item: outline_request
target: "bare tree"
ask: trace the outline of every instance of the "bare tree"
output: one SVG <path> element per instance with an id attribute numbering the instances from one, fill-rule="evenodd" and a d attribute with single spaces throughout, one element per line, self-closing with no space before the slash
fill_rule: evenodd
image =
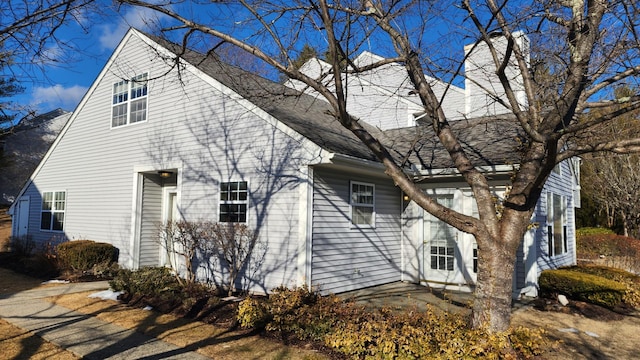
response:
<path id="1" fill-rule="evenodd" d="M 448 2 L 400 1 L 368 1 L 365 8 L 360 1 L 224 1 L 207 5 L 212 11 L 205 16 L 181 9 L 179 1 L 148 2 L 141 0 L 120 0 L 121 3 L 153 9 L 173 19 L 177 24 L 164 30 L 168 37 L 186 46 L 194 34 L 214 37 L 234 45 L 265 62 L 287 77 L 301 82 L 324 98 L 332 106 L 334 118 L 367 145 L 385 167 L 385 172 L 403 192 L 430 214 L 460 230 L 474 235 L 478 245 L 478 273 L 472 325 L 496 331 L 503 330 L 509 326 L 513 271 L 518 247 L 521 243 L 546 180 L 556 164 L 577 155 L 592 152 L 626 153 L 640 149 L 640 138 L 603 138 L 594 131 L 598 126 L 640 107 L 640 95 L 636 94 L 616 101 L 607 98 L 607 89 L 618 83 L 636 81 L 640 68 L 639 56 L 640 44 L 637 25 L 640 15 L 635 1 L 574 0 L 570 1 L 479 1 L 463 0 L 458 7 Z M 455 167 L 473 191 L 478 207 L 479 218 L 468 216 L 441 205 L 421 190 L 384 145 L 347 110 L 348 79 L 352 76 L 384 66 L 392 61 L 403 64 L 406 69 L 411 85 L 438 140 L 448 153 Z M 487 47 L 492 61 L 483 71 L 498 78 L 498 89 L 484 88 L 493 101 L 510 112 L 513 123 L 525 133 L 519 166 L 512 177 L 509 192 L 498 215 L 488 179 L 478 168 L 462 145 L 442 106 L 442 96 L 437 96 L 425 74 L 436 75 L 455 81 L 462 75 L 462 60 L 431 53 L 434 44 L 427 41 L 431 32 L 450 18 L 449 29 L 458 29 L 463 36 Z M 321 78 L 311 78 L 292 65 L 295 51 L 310 39 L 324 45 L 332 69 Z M 392 57 L 359 67 L 352 61 L 354 53 L 368 41 L 395 53 Z M 530 70 L 528 50 L 521 46 L 515 34 L 519 29 L 531 36 L 534 46 L 533 65 L 542 64 L 548 76 L 537 76 L 540 72 Z M 504 48 L 499 48 L 493 41 L 494 32 L 500 32 L 506 41 Z M 518 94 L 514 88 L 514 74 L 509 72 L 514 66 L 523 91 Z M 596 109 L 601 116 L 587 116 Z M 234 15 L 216 18 L 216 13 Z M 589 137 L 589 142 L 577 141 Z"/>
<path id="2" fill-rule="evenodd" d="M 197 268 L 195 264 L 198 256 L 211 256 L 214 250 L 213 234 L 212 230 L 214 225 L 210 222 L 202 221 L 175 221 L 160 225 L 159 238 L 161 244 L 165 250 L 171 266 L 177 273 L 178 280 L 182 282 L 179 271 L 179 265 L 176 259 L 172 258 L 174 254 L 179 256 L 183 259 L 186 272 L 185 274 L 187 282 L 192 283 L 196 281 L 196 272 Z"/>

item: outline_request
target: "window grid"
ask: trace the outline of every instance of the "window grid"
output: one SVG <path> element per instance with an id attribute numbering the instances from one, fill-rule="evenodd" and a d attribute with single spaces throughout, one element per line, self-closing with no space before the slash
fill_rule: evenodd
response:
<path id="1" fill-rule="evenodd" d="M 64 227 L 66 204 L 66 191 L 57 191 L 55 192 L 44 192 L 42 196 L 41 225 L 41 230 L 52 231 L 63 231 Z"/>
<path id="2" fill-rule="evenodd" d="M 351 224 L 357 226 L 362 225 L 375 226 L 375 206 L 374 202 L 375 188 L 373 184 L 356 182 L 351 182 L 350 191 L 351 219 Z"/>
<path id="3" fill-rule="evenodd" d="M 222 182 L 220 186 L 220 196 L 219 217 L 219 221 L 222 222 L 247 223 L 248 184 L 246 181 L 236 181 L 234 182 Z"/>
<path id="4" fill-rule="evenodd" d="M 130 80 L 123 80 L 118 82 L 113 85 L 112 116 L 111 124 L 113 128 L 129 124 L 146 121 L 147 119 L 147 105 L 148 83 L 148 74 L 144 73 L 134 77 Z"/>

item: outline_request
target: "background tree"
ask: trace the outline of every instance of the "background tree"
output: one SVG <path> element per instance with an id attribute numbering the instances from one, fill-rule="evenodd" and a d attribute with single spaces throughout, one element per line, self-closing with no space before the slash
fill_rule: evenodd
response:
<path id="1" fill-rule="evenodd" d="M 11 59 L 8 53 L 2 51 L 2 43 L 0 43 L 0 136 L 1 136 L 10 131 L 14 124 L 14 120 L 17 115 L 15 112 L 15 106 L 10 99 L 23 91 L 23 87 L 19 85 L 15 77 L 10 74 L 7 74 L 7 65 L 11 63 Z"/>
<path id="2" fill-rule="evenodd" d="M 588 154 L 583 157 L 583 191 L 585 196 L 594 202 L 596 214 L 592 214 L 591 218 L 597 218 L 597 214 L 604 214 L 606 222 L 605 226 L 612 228 L 620 227 L 620 231 L 624 236 L 640 237 L 640 201 L 636 198 L 640 192 L 640 156 L 633 154 Z M 614 120 L 602 125 L 598 129 L 600 135 L 614 139 L 627 138 L 640 132 L 638 121 L 640 113 L 636 111 L 631 111 Z M 613 108 L 622 108 L 628 106 L 624 100 L 633 96 L 638 92 L 629 86 L 624 85 L 615 89 L 614 98 L 621 103 Z M 593 116 L 602 116 L 599 111 L 595 111 Z"/>
<path id="3" fill-rule="evenodd" d="M 172 18 L 177 24 L 165 29 L 165 35 L 187 45 L 193 33 L 214 37 L 235 45 L 262 60 L 287 77 L 300 81 L 323 97 L 332 106 L 335 119 L 367 145 L 385 167 L 385 171 L 403 192 L 430 214 L 460 230 L 474 235 L 478 245 L 478 272 L 473 311 L 473 326 L 503 331 L 509 324 L 513 273 L 516 255 L 545 182 L 555 165 L 574 156 L 592 152 L 626 153 L 640 149 L 640 140 L 636 138 L 609 139 L 597 136 L 596 127 L 640 107 L 640 94 L 623 99 L 624 107 L 617 106 L 620 102 L 605 99 L 606 89 L 622 81 L 635 82 L 640 69 L 640 43 L 636 25 L 640 15 L 634 1 L 479 1 L 463 0 L 457 8 L 447 2 L 401 1 L 370 1 L 364 10 L 359 1 L 329 1 L 321 0 L 270 2 L 244 0 L 207 5 L 214 13 L 219 6 L 232 11 L 237 17 L 226 21 L 205 16 L 195 16 L 169 1 L 158 3 L 139 0 L 119 0 L 123 3 L 153 9 Z M 402 63 L 439 141 L 449 154 L 455 167 L 472 190 L 478 206 L 479 218 L 468 216 L 441 205 L 423 192 L 382 144 L 348 112 L 345 80 L 351 74 L 372 70 L 391 61 Z M 520 163 L 512 178 L 509 193 L 503 203 L 504 208 L 498 217 L 488 179 L 478 169 L 462 146 L 425 74 L 434 75 L 452 81 L 460 80 L 463 59 L 448 56 L 443 42 L 455 43 L 454 29 L 459 37 L 486 44 L 493 61 L 486 73 L 498 75 L 501 88 L 494 93 L 493 100 L 510 111 L 513 122 L 525 134 Z M 311 38 L 325 46 L 332 68 L 331 80 L 310 78 L 296 69 L 290 51 L 303 35 L 306 41 Z M 533 76 L 528 64 L 528 51 L 519 46 L 514 35 L 515 30 L 522 30 L 531 37 L 536 58 L 545 59 L 552 81 L 541 84 Z M 378 50 L 387 51 L 388 58 L 363 67 L 356 66 L 351 60 L 364 44 L 374 43 Z M 513 80 L 506 71 L 509 61 L 517 68 L 527 102 L 520 101 L 513 88 Z M 500 32 L 507 41 L 505 57 L 492 41 L 493 32 Z M 448 25 L 447 34 L 430 43 L 435 31 L 443 31 L 443 24 Z M 231 21 L 237 22 L 242 18 L 242 30 L 232 26 Z M 543 85 L 546 96 L 541 102 L 538 94 Z M 597 109 L 602 116 L 588 117 L 589 113 Z M 576 141 L 587 136 L 592 140 L 588 143 Z M 346 60 L 348 65 L 346 74 L 341 60 Z"/>

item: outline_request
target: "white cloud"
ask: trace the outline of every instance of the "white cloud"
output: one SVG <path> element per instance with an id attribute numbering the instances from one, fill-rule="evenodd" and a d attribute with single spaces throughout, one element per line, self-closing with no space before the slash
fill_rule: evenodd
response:
<path id="1" fill-rule="evenodd" d="M 80 85 L 76 85 L 69 87 L 65 87 L 57 83 L 56 85 L 48 87 L 34 87 L 32 91 L 32 98 L 31 105 L 36 106 L 43 111 L 47 111 L 57 108 L 61 108 L 70 111 L 74 110 L 77 105 L 86 92 L 88 88 Z"/>
<path id="2" fill-rule="evenodd" d="M 151 9 L 138 7 L 134 7 L 126 11 L 123 15 L 122 19 L 118 23 L 101 25 L 100 30 L 99 42 L 102 47 L 107 49 L 111 49 L 115 48 L 130 26 L 138 29 L 149 29 L 150 25 L 156 23 L 162 19 L 166 19 L 169 17 L 159 13 Z"/>

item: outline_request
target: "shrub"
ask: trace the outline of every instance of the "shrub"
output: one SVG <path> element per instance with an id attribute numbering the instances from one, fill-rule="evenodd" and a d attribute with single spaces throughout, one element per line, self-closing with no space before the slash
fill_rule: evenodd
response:
<path id="1" fill-rule="evenodd" d="M 597 258 L 601 256 L 621 256 L 636 257 L 640 255 L 640 240 L 635 239 L 628 237 L 612 234 L 591 234 L 577 237 L 577 250 L 579 257 L 590 258 Z"/>
<path id="2" fill-rule="evenodd" d="M 623 270 L 602 266 L 588 265 L 586 266 L 574 266 L 566 269 L 573 271 L 599 276 L 625 285 L 627 288 L 623 297 L 624 303 L 636 308 L 640 308 L 640 276 L 631 273 Z"/>
<path id="3" fill-rule="evenodd" d="M 95 242 L 90 240 L 79 240 L 77 241 L 71 241 L 62 243 L 57 246 L 57 254 L 60 266 L 64 270 L 70 269 L 76 271 L 88 271 L 97 266 L 102 267 L 107 267 L 112 264 L 117 262 L 119 253 L 117 248 L 110 244 L 106 243 Z"/>
<path id="4" fill-rule="evenodd" d="M 161 267 L 144 267 L 136 271 L 125 269 L 120 270 L 116 275 L 109 283 L 110 287 L 115 291 L 123 291 L 131 295 L 143 295 L 152 297 L 164 295 L 168 293 L 173 294 L 179 294 L 183 292 L 182 287 L 179 283 L 176 277 L 169 268 Z"/>
<path id="5" fill-rule="evenodd" d="M 557 270 L 547 270 L 542 272 L 539 281 L 540 288 L 542 293 L 547 295 L 559 293 L 567 296 L 572 299 L 589 302 L 609 308 L 613 308 L 622 305 L 624 296 L 627 290 L 626 286 L 615 281 L 591 274 L 574 271 L 567 269 L 559 269 Z"/>
<path id="6" fill-rule="evenodd" d="M 333 295 L 322 297 L 304 287 L 296 289 L 277 288 L 267 299 L 250 298 L 241 303 L 238 317 L 244 327 L 254 327 L 265 323 L 264 329 L 296 334 L 300 338 L 320 341 L 337 351 L 354 358 L 389 359 L 414 359 L 418 358 L 439 359 L 464 358 L 510 358 L 514 349 L 519 358 L 529 358 L 541 354 L 548 342 L 543 331 L 520 328 L 497 334 L 492 334 L 468 328 L 468 318 L 462 315 L 449 314 L 428 306 L 426 311 L 395 311 L 388 308 L 372 311 L 351 302 L 345 302 Z"/>
<path id="7" fill-rule="evenodd" d="M 36 247 L 36 245 L 33 239 L 30 235 L 24 235 L 26 236 L 12 237 L 10 239 L 10 245 L 11 251 L 20 257 L 27 257 L 31 256 Z"/>

